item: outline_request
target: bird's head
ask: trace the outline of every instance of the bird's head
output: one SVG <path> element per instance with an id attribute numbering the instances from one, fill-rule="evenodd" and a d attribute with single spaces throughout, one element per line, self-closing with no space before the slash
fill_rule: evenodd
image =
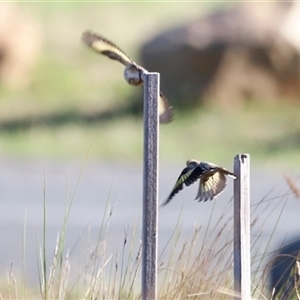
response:
<path id="1" fill-rule="evenodd" d="M 140 67 L 135 64 L 131 64 L 127 66 L 126 67 L 124 71 L 124 77 L 127 82 L 131 85 L 137 86 L 142 84 L 143 82 L 142 75 L 143 71 Z"/>
<path id="2" fill-rule="evenodd" d="M 194 159 L 189 159 L 188 161 L 187 159 L 186 165 L 189 167 L 196 167 L 199 163 L 200 162 Z"/>

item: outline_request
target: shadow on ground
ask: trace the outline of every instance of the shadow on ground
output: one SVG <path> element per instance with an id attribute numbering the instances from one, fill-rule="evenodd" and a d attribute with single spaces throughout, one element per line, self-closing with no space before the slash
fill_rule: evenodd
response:
<path id="1" fill-rule="evenodd" d="M 299 149 L 300 145 L 300 132 L 297 130 L 295 131 L 280 137 L 272 140 L 267 143 L 266 142 L 265 148 L 268 153 L 274 153 L 283 151 L 289 149 Z"/>
<path id="2" fill-rule="evenodd" d="M 53 127 L 71 124 L 82 124 L 86 125 L 107 122 L 121 117 L 132 116 L 132 117 L 141 115 L 142 113 L 141 107 L 135 103 L 132 104 L 111 109 L 103 111 L 97 111 L 93 113 L 85 113 L 78 111 L 67 111 L 44 115 L 34 116 L 26 116 L 22 118 L 14 119 L 7 121 L 0 122 L 0 131 L 5 132 L 21 130 L 25 129 L 29 129 L 33 127 L 44 126 Z"/>

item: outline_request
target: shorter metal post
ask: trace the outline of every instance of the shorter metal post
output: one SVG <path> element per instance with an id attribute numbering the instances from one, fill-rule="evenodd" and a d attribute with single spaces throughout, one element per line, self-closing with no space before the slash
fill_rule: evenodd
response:
<path id="1" fill-rule="evenodd" d="M 234 182 L 234 287 L 236 295 L 234 299 L 251 300 L 251 267 L 250 244 L 250 154 L 238 154 L 234 159 L 234 172 L 237 178 Z"/>

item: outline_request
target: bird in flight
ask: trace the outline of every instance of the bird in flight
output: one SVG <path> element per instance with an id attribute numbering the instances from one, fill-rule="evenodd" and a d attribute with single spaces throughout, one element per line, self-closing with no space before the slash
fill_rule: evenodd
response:
<path id="1" fill-rule="evenodd" d="M 163 206 L 170 202 L 174 195 L 183 189 L 184 183 L 187 187 L 199 179 L 200 179 L 199 189 L 195 200 L 202 201 L 212 200 L 221 193 L 224 189 L 226 185 L 226 175 L 236 179 L 236 175 L 234 173 L 230 172 L 225 169 L 214 164 L 209 162 L 198 161 L 193 159 L 191 159 L 186 162 L 187 167 L 183 169 L 183 170 L 177 180 L 174 187 L 169 196 L 161 205 Z"/>
<path id="2" fill-rule="evenodd" d="M 136 63 L 129 57 L 117 46 L 114 43 L 99 35 L 90 31 L 85 31 L 82 35 L 82 39 L 85 44 L 99 53 L 103 54 L 111 59 L 116 60 L 125 65 L 124 77 L 128 84 L 136 86 L 143 85 L 143 80 L 142 75 L 148 71 Z M 160 92 L 160 96 L 158 105 L 159 107 L 159 113 L 160 123 L 167 123 L 171 122 L 172 118 L 172 108 L 169 103 L 166 97 Z"/>

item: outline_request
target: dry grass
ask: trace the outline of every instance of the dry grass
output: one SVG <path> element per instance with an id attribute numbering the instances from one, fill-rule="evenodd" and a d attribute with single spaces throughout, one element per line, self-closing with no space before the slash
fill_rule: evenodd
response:
<path id="1" fill-rule="evenodd" d="M 296 185 L 296 181 L 295 181 L 287 174 L 283 174 L 284 177 L 290 189 L 298 200 L 300 200 L 300 190 Z"/>
<path id="2" fill-rule="evenodd" d="M 21 278 L 15 277 L 11 269 L 8 273 L 6 286 L 1 286 L 0 299 L 29 299 L 33 297 L 38 297 L 42 299 L 140 299 L 141 257 L 140 227 L 137 223 L 131 232 L 125 228 L 123 237 L 119 239 L 117 246 L 113 252 L 107 242 L 109 235 L 109 225 L 114 213 L 113 206 L 108 199 L 98 233 L 98 241 L 90 250 L 82 254 L 79 263 L 72 258 L 73 250 L 68 250 L 65 244 L 68 219 L 76 193 L 76 190 L 69 203 L 66 201 L 66 208 L 61 230 L 58 234 L 56 243 L 53 248 L 52 262 L 47 266 L 46 239 L 46 229 L 39 251 L 39 263 L 40 293 L 32 292 L 31 287 L 26 285 L 26 274 Z M 217 222 L 211 222 L 215 211 L 213 206 L 208 223 L 195 225 L 188 235 L 183 235 L 181 228 L 181 211 L 172 236 L 159 252 L 158 267 L 158 299 L 231 299 L 234 294 L 233 287 L 233 218 L 229 212 L 232 211 L 232 200 L 229 200 Z M 257 234 L 252 240 L 252 284 L 252 293 L 253 299 L 273 299 L 268 294 L 267 280 L 268 266 L 265 261 L 271 254 L 266 246 L 262 253 L 258 251 L 261 235 Z M 251 231 L 263 233 L 264 224 L 275 211 L 279 211 L 278 222 L 283 211 L 290 192 L 279 196 L 275 200 L 268 195 L 252 208 L 251 219 Z M 45 201 L 44 222 L 44 230 L 47 226 L 47 204 Z M 260 217 L 264 210 L 267 217 L 261 222 Z M 79 242 L 75 247 L 81 247 Z M 272 232 L 270 239 L 274 236 Z"/>

